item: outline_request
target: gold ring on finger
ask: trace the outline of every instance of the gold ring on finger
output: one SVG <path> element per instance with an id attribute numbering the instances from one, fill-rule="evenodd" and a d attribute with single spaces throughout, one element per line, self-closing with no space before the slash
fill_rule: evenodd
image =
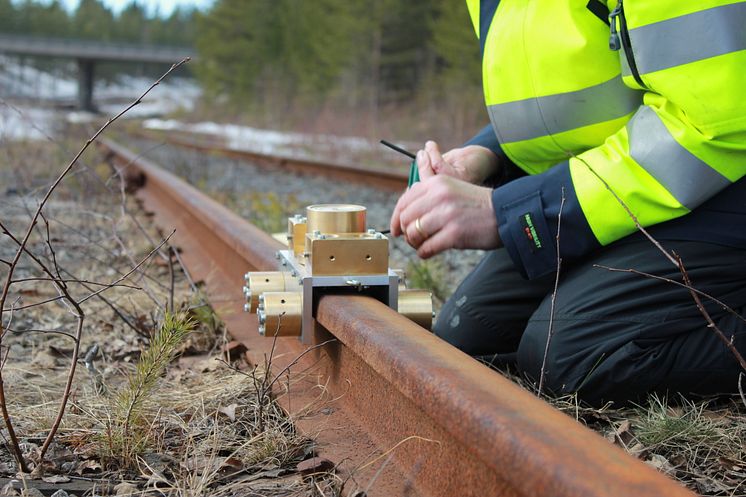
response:
<path id="1" fill-rule="evenodd" d="M 422 237 L 426 239 L 428 237 L 427 233 L 423 230 L 419 216 L 415 221 L 414 225 L 416 230 Z"/>

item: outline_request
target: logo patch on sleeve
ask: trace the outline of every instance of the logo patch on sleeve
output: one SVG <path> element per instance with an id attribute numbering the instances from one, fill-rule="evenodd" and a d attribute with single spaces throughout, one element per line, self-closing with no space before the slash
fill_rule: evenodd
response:
<path id="1" fill-rule="evenodd" d="M 532 251 L 542 249 L 543 245 L 538 235 L 537 231 L 535 227 L 530 213 L 526 213 L 521 216 L 520 219 L 524 234 L 532 245 L 533 247 Z"/>

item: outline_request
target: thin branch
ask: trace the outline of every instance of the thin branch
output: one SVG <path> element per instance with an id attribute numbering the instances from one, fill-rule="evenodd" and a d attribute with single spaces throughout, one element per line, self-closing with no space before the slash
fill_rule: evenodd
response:
<path id="1" fill-rule="evenodd" d="M 2 316 L 13 279 L 13 275 L 23 253 L 28 253 L 53 280 L 55 275 L 37 258 L 26 248 L 32 233 L 35 228 L 45 206 L 54 192 L 88 148 L 110 125 L 135 106 L 140 104 L 145 97 L 166 77 L 174 70 L 191 59 L 185 58 L 178 63 L 174 64 L 139 97 L 117 115 L 110 119 L 96 132 L 89 138 L 76 155 L 58 176 L 39 203 L 30 221 L 13 259 L 10 264 L 0 299 L 0 347 L 5 333 L 2 323 Z M 55 283 L 59 291 L 65 294 L 65 299 L 75 310 L 78 321 L 75 334 L 75 342 L 73 355 L 63 395 L 56 418 L 40 450 L 40 460 L 42 460 L 60 425 L 72 388 L 72 383 L 77 364 L 84 319 L 85 314 L 80 306 L 82 302 L 78 302 L 73 299 L 63 284 Z M 7 429 L 11 438 L 11 447 L 16 457 L 20 469 L 24 472 L 28 471 L 19 446 L 7 408 L 4 385 L 2 378 L 2 372 L 0 368 L 0 406 Z M 5 233 L 15 239 L 6 229 Z M 106 290 L 102 288 L 98 293 Z"/>
<path id="2" fill-rule="evenodd" d="M 746 324 L 746 319 L 735 310 L 720 300 L 709 294 L 681 282 L 668 278 L 648 273 L 634 269 L 628 269 L 614 268 L 599 264 L 595 264 L 593 266 L 613 272 L 626 272 L 658 280 L 681 287 L 690 291 L 692 291 L 705 298 L 719 305 L 724 310 Z"/>
<path id="3" fill-rule="evenodd" d="M 126 279 L 135 272 L 168 242 L 175 232 L 174 229 L 166 238 L 162 240 L 160 244 L 153 249 L 138 263 L 127 272 L 122 275 L 118 279 L 98 290 L 91 293 L 78 302 L 81 304 L 94 297 L 111 288 L 118 286 Z M 46 267 L 39 257 L 32 253 L 28 248 L 24 248 L 24 252 L 36 262 L 49 276 L 50 280 L 56 283 L 56 277 Z M 46 303 L 64 299 L 64 296 L 58 296 L 47 301 L 31 304 L 27 306 L 18 307 L 14 307 L 13 310 L 20 310 L 26 308 L 40 305 Z M 7 236 L 17 244 L 20 245 L 21 242 L 10 233 L 6 231 Z M 4 225 L 0 221 L 0 229 L 5 229 Z M 6 309 L 0 309 L 0 317 L 2 316 L 2 312 Z"/>
<path id="4" fill-rule="evenodd" d="M 47 219 L 42 211 L 40 211 L 40 215 L 45 225 L 46 233 L 45 242 L 50 251 L 52 261 L 55 272 L 58 279 L 58 283 L 65 287 L 66 287 L 66 282 L 62 279 L 55 251 L 52 245 L 51 238 L 50 227 L 49 223 Z"/>
<path id="5" fill-rule="evenodd" d="M 172 254 L 174 251 L 170 245 L 167 245 L 167 249 L 169 276 L 170 285 L 169 286 L 169 291 L 168 308 L 170 313 L 173 314 L 174 312 L 174 304 L 175 282 L 175 276 L 173 259 Z"/>
<path id="6" fill-rule="evenodd" d="M 0 296 L 0 317 L 9 291 L 10 284 L 14 270 L 21 256 L 33 230 L 37 223 L 42 210 L 48 201 L 52 194 L 67 175 L 90 145 L 114 122 L 131 109 L 141 103 L 143 98 L 149 94 L 166 77 L 173 71 L 191 59 L 187 57 L 175 64 L 157 80 L 139 97 L 118 114 L 109 120 L 96 132 L 90 137 L 76 155 L 59 175 L 50 187 L 38 206 L 30 222 L 26 232 L 10 266 L 9 274 Z M 2 330 L 0 325 L 0 342 L 2 339 Z"/>
<path id="7" fill-rule="evenodd" d="M 134 267 L 129 271 L 113 282 L 112 285 L 116 285 L 127 278 L 139 269 L 144 264 L 151 259 L 154 254 L 158 252 L 161 247 L 166 244 L 171 237 L 172 237 L 176 230 L 174 229 L 166 238 L 162 240 L 160 244 L 153 249 Z M 110 286 L 96 291 L 87 296 L 80 301 L 81 304 L 107 290 L 112 286 Z"/>
<path id="8" fill-rule="evenodd" d="M 551 299 L 549 322 L 547 337 L 540 373 L 537 395 L 542 395 L 545 376 L 546 363 L 549 351 L 550 343 L 553 333 L 555 305 L 559 282 L 562 260 L 560 250 L 560 240 L 561 218 L 565 201 L 565 191 L 564 186 L 561 189 L 561 199 L 557 221 L 558 219 L 556 238 L 556 270 L 555 281 Z"/>
<path id="9" fill-rule="evenodd" d="M 297 356 L 293 361 L 282 369 L 267 386 L 267 390 L 271 390 L 272 387 L 281 376 L 289 371 L 291 367 L 297 364 L 303 356 L 314 350 L 321 348 L 326 345 L 337 341 L 337 339 L 331 339 L 310 347 Z"/>
<path id="10" fill-rule="evenodd" d="M 746 361 L 736 348 L 733 342 L 734 335 L 729 340 L 724 333 L 719 329 L 702 303 L 698 294 L 690 289 L 690 293 L 698 309 L 707 322 L 709 327 L 714 331 L 717 337 L 721 340 L 734 356 L 744 371 L 746 371 Z M 678 254 L 673 254 L 678 262 L 679 269 L 684 279 L 685 284 L 689 287 L 693 287 L 688 273 L 681 258 Z"/>
<path id="11" fill-rule="evenodd" d="M 74 335 L 64 331 L 59 330 L 45 329 L 37 329 L 33 328 L 25 329 L 17 329 L 6 327 L 5 330 L 6 332 L 16 334 L 32 333 L 49 334 L 54 334 L 63 336 L 68 338 L 75 339 Z"/>
<path id="12" fill-rule="evenodd" d="M 108 299 L 101 294 L 97 294 L 97 298 L 106 304 L 125 324 L 139 335 L 149 338 L 149 336 L 139 328 L 133 324 L 123 312 Z M 76 281 L 90 292 L 93 291 L 91 287 L 85 284 L 89 282 L 83 282 L 80 280 Z M 119 284 L 115 286 L 127 287 L 137 289 L 141 289 L 138 287 L 131 286 L 129 285 Z M 65 270 L 66 274 L 71 274 L 66 271 Z M 106 286 L 105 284 L 100 286 Z"/>
<path id="13" fill-rule="evenodd" d="M 716 325 L 708 312 L 704 307 L 699 296 L 699 292 L 695 292 L 688 273 L 679 255 L 675 253 L 670 253 L 651 235 L 644 229 L 637 218 L 623 200 L 619 197 L 605 180 L 582 158 L 574 154 L 571 155 L 581 161 L 604 185 L 607 190 L 614 196 L 618 203 L 622 206 L 633 221 L 638 230 L 643 233 L 654 246 L 678 269 L 682 276 L 684 283 L 696 305 L 698 309 L 708 323 L 708 327 L 712 329 L 716 335 L 725 345 L 735 358 L 744 371 L 746 371 L 746 361 L 734 345 Z"/>
<path id="14" fill-rule="evenodd" d="M 636 216 L 626 204 L 611 187 L 582 157 L 572 154 L 572 156 L 582 162 L 589 170 L 605 187 L 613 196 L 626 212 L 633 221 L 637 229 L 666 257 L 674 266 L 678 267 L 678 264 L 675 258 L 642 226 Z"/>
<path id="15" fill-rule="evenodd" d="M 41 281 L 63 283 L 77 283 L 82 285 L 86 285 L 106 287 L 120 287 L 135 290 L 141 290 L 141 287 L 123 283 L 116 284 L 104 283 L 80 279 L 74 277 L 66 279 L 62 278 L 36 277 L 28 277 L 30 278 L 15 279 L 11 281 L 14 283 L 20 283 L 36 281 Z M 71 274 L 62 268 L 61 271 L 67 274 Z"/>

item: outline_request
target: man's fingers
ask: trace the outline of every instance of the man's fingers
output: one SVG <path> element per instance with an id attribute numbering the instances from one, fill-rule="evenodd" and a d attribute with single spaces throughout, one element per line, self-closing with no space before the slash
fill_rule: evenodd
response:
<path id="1" fill-rule="evenodd" d="M 445 227 L 426 239 L 422 244 L 417 247 L 417 253 L 420 258 L 427 259 L 436 255 L 444 251 L 454 247 L 454 238 L 456 235 L 450 226 L 445 226 Z"/>
<path id="2" fill-rule="evenodd" d="M 426 179 L 432 177 L 435 173 L 432 167 L 431 157 L 423 150 L 419 150 L 416 155 L 416 161 L 420 178 L 421 181 Z"/>
<path id="3" fill-rule="evenodd" d="M 398 200 L 391 217 L 390 224 L 390 228 L 392 236 L 397 237 L 403 234 L 401 219 L 400 219 L 402 210 L 405 205 L 407 200 L 406 198 L 408 192 L 405 192 Z"/>

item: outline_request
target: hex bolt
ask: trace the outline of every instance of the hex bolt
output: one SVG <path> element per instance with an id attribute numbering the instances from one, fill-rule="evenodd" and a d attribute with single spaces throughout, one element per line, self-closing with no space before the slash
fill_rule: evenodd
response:
<path id="1" fill-rule="evenodd" d="M 376 234 L 376 230 L 372 228 L 370 228 L 367 230 L 367 234 L 370 235 L 374 235 Z"/>
<path id="2" fill-rule="evenodd" d="M 243 307 L 244 312 L 250 312 L 250 305 L 249 303 L 245 303 Z"/>

